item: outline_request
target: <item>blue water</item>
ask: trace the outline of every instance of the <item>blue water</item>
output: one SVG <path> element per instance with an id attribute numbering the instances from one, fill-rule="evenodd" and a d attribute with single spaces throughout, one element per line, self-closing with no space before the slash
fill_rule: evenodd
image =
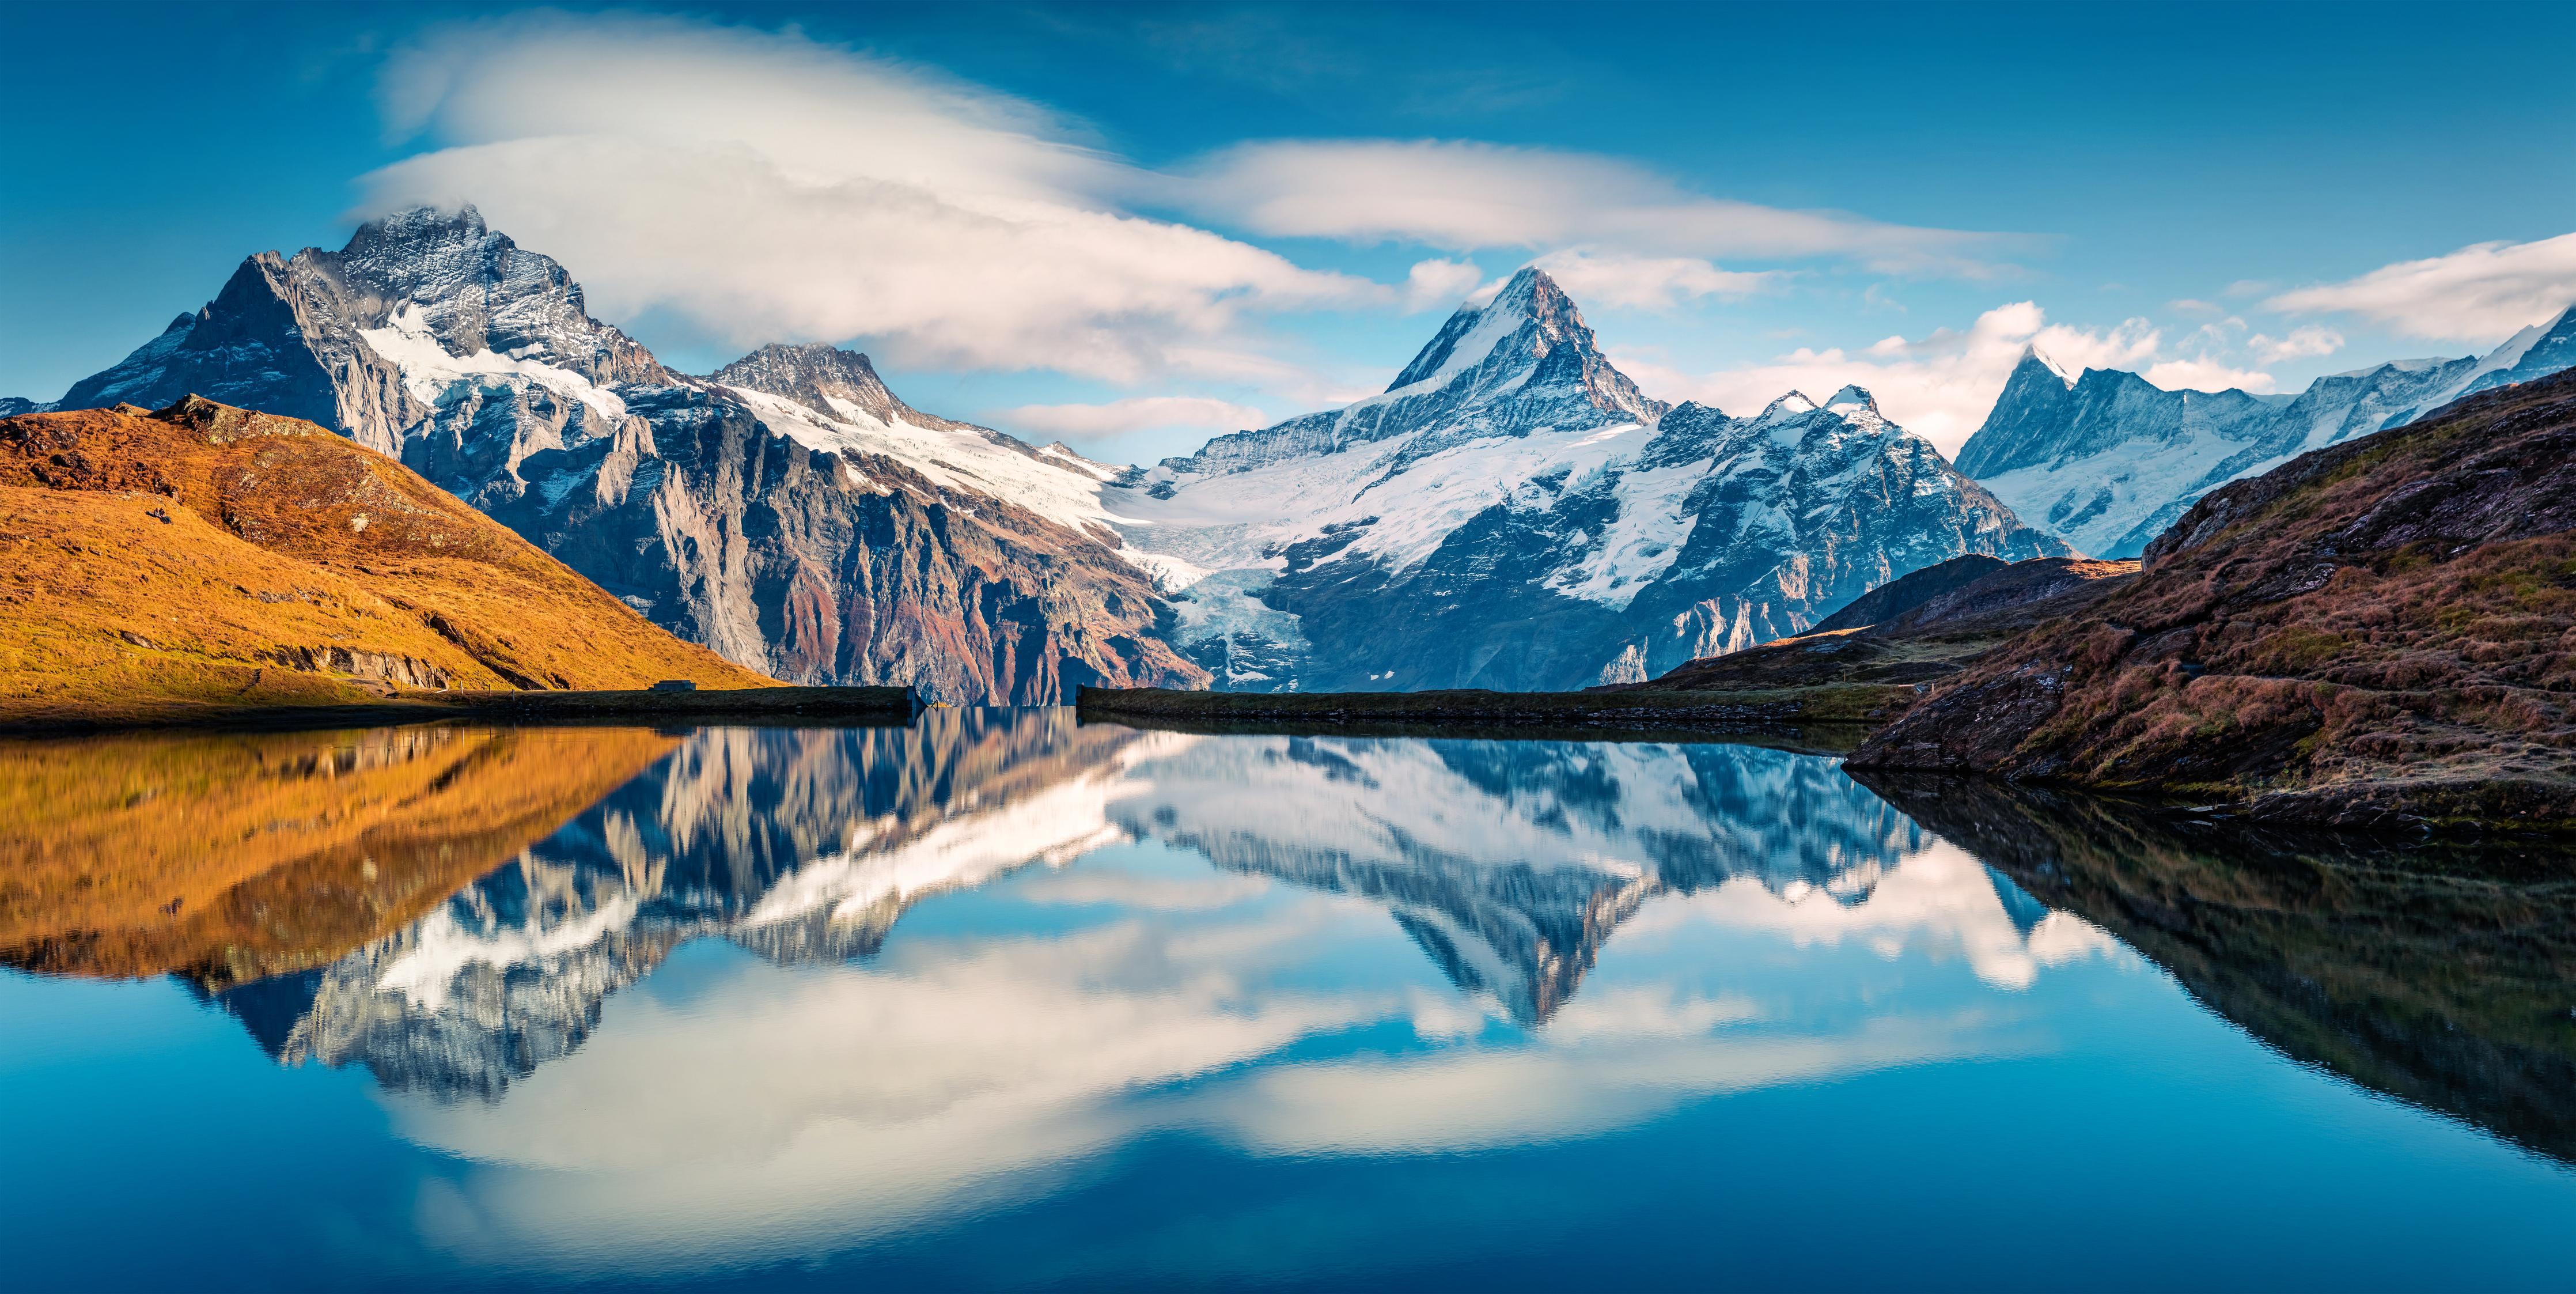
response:
<path id="1" fill-rule="evenodd" d="M 2321 919 L 2196 917 L 2132 924 L 2115 885 L 2254 889 L 2262 862 L 2026 805 L 2021 837 L 1934 830 L 1820 756 L 1749 746 L 1198 736 L 1076 725 L 1060 712 L 932 713 L 910 731 L 701 731 L 423 916 L 235 976 L 195 966 L 150 979 L 21 951 L 0 979 L 0 1240 L 12 1288 L 269 1290 L 743 1288 L 2567 1289 L 2576 1282 L 2569 1042 L 2548 910 L 2501 952 L 2419 956 L 2340 897 Z M 262 739 L 366 747 L 382 734 Z M 2043 873 L 2004 841 L 2045 838 Z M 2389 1003 L 2445 1001 L 2446 1023 Z"/>

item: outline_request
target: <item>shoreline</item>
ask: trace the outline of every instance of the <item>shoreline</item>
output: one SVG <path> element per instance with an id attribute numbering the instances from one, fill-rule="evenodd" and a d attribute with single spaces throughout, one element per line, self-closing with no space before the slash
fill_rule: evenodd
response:
<path id="1" fill-rule="evenodd" d="M 1912 691 L 1861 684 L 1764 692 L 1657 691 L 1499 692 L 1481 690 L 1357 693 L 1235 693 L 1082 687 L 1075 704 L 1078 720 L 1211 733 L 1248 732 L 1432 737 L 1666 741 L 1695 736 L 1721 737 L 1829 754 L 1843 754 L 1856 747 L 1897 692 L 1911 700 Z"/>
<path id="2" fill-rule="evenodd" d="M 739 689 L 416 693 L 377 701 L 314 705 L 189 705 L 158 710 L 143 702 L 127 712 L 0 716 L 0 737 L 57 737 L 168 730 L 285 731 L 460 721 L 549 724 L 688 722 L 694 724 L 738 722 L 767 726 L 813 720 L 875 720 L 907 724 L 924 706 L 909 687 L 778 687 Z"/>

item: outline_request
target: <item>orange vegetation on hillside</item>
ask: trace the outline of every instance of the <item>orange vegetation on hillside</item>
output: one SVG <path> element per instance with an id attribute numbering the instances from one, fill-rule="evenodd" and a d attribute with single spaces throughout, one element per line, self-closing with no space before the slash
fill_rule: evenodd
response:
<path id="1" fill-rule="evenodd" d="M 673 637 L 522 539 L 393 461 L 314 425 L 190 399 L 154 414 L 122 407 L 0 418 L 0 719 L 168 716 L 226 706 L 350 702 L 421 689 L 628 689 L 677 678 L 716 688 L 762 687 L 771 681 Z"/>
<path id="2" fill-rule="evenodd" d="M 496 729 L 435 725 L 334 733 L 128 736 L 0 744 L 0 962 L 46 972 L 107 976 L 182 973 L 212 988 L 322 964 L 417 918 L 452 892 L 551 832 L 671 750 L 677 740 L 639 729 Z"/>

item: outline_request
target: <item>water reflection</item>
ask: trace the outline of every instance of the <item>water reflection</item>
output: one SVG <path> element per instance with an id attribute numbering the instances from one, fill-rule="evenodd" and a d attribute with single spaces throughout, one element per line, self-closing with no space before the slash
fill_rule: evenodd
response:
<path id="1" fill-rule="evenodd" d="M 1880 777 L 1873 788 L 1922 822 L 1987 859 L 2031 894 L 2108 929 L 2175 975 L 2201 1001 L 2279 1051 L 2389 1095 L 2449 1113 L 2566 1161 L 2576 1161 L 2576 921 L 2576 873 L 2564 851 L 2508 842 L 2475 847 L 2433 840 L 2404 846 L 2285 837 L 2243 825 L 2174 821 L 2102 801 L 1953 780 Z"/>
<path id="2" fill-rule="evenodd" d="M 2104 806 L 1921 783 L 1862 786 L 1827 758 L 1748 746 L 1194 735 L 1075 724 L 1066 711 L 934 711 L 904 730 L 432 731 L 48 744 L 0 750 L 11 779 L 0 957 L 25 968 L 100 977 L 176 973 L 283 1063 L 365 1068 L 399 1137 L 462 1167 L 424 1176 L 406 1225 L 475 1268 L 667 1275 L 847 1250 L 1068 1194 L 1099 1165 L 1177 1137 L 1267 1163 L 1476 1154 L 1631 1134 L 1723 1094 L 1785 1089 L 1957 1062 L 2057 1055 L 2094 1017 L 2039 992 L 2055 976 L 2138 977 L 2161 964 L 2208 1006 L 2288 1055 L 2567 1158 L 2576 1152 L 2564 871 L 2423 873 L 2405 857 L 2298 853 L 2245 837 L 2191 838 Z"/>

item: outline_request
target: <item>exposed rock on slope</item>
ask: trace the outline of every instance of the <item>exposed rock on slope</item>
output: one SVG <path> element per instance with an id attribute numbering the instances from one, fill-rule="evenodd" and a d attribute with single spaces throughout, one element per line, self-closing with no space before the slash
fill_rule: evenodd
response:
<path id="1" fill-rule="evenodd" d="M 769 681 L 670 636 L 536 548 L 396 463 L 309 423 L 187 398 L 153 415 L 134 408 L 23 415 L 0 424 L 0 717 L 170 714 L 201 706 L 360 700 L 405 688 L 639 688 L 673 677 L 712 687 L 757 687 Z"/>
<path id="2" fill-rule="evenodd" d="M 2552 320 L 2526 329 L 2484 357 L 2406 360 L 2321 378 L 2296 397 L 2161 390 L 2132 373 L 2097 369 L 2072 377 L 2032 351 L 2025 352 L 1984 425 L 1959 451 L 1958 469 L 1984 484 L 2033 524 L 2047 528 L 2086 552 L 2109 557 L 2135 556 L 2200 496 L 2226 482 L 2268 470 L 2293 456 L 2414 421 L 2463 396 L 2544 377 L 2576 364 L 2576 307 Z"/>
<path id="3" fill-rule="evenodd" d="M 1867 392 L 1847 387 L 1821 404 L 1792 392 L 1752 419 L 1648 401 L 1600 355 L 1573 302 L 1535 268 L 1515 276 L 1488 305 L 1463 307 L 1383 395 L 1264 430 L 1217 438 L 1200 452 L 1124 478 L 1107 495 L 1131 545 L 1175 558 L 1176 641 L 1227 687 L 1260 690 L 1548 689 L 1637 680 L 1678 663 L 1796 633 L 1877 583 L 1970 551 L 2016 559 L 2069 552 L 1956 473 L 1929 444 L 1885 419 Z"/>
<path id="4" fill-rule="evenodd" d="M 233 404 L 307 418 L 389 454 L 518 531 L 678 635 L 793 683 L 912 684 L 947 702 L 1053 702 L 1079 682 L 1196 686 L 1206 675 L 1159 641 L 1151 579 L 1122 556 L 1097 500 L 1103 466 L 911 409 L 887 391 L 864 357 L 821 347 L 768 347 L 707 380 L 672 373 L 632 339 L 588 316 L 581 290 L 559 264 L 488 229 L 470 207 L 452 214 L 417 208 L 363 226 L 344 250 L 250 257 L 214 300 L 111 369 L 75 385 L 62 406 L 164 402 L 194 390 Z"/>
<path id="5" fill-rule="evenodd" d="M 2576 728 L 2568 709 L 2576 668 L 2576 377 L 2565 376 L 2476 396 L 2425 422 L 2319 452 L 2207 496 L 2147 550 L 2144 575 L 2081 618 L 2039 627 L 1927 698 L 1853 756 L 1862 767 L 1948 769 L 2240 800 L 2262 815 L 2349 825 L 2459 817 L 2556 829 L 2576 826 Z"/>

